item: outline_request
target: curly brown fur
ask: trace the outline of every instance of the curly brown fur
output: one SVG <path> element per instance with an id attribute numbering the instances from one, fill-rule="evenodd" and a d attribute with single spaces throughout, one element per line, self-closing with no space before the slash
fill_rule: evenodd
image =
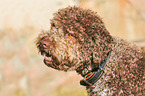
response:
<path id="1" fill-rule="evenodd" d="M 66 71 L 71 70 L 75 70 L 83 76 L 93 69 L 98 67 L 103 59 L 106 57 L 108 52 L 111 50 L 111 55 L 108 63 L 106 69 L 105 67 L 105 72 L 98 82 L 91 86 L 86 87 L 89 96 L 104 95 L 127 95 L 125 96 L 134 95 L 143 95 L 144 87 L 144 80 L 145 58 L 145 47 L 139 47 L 133 44 L 131 44 L 122 39 L 112 37 L 105 27 L 104 24 L 98 15 L 94 12 L 90 10 L 85 10 L 81 8 L 77 7 L 66 7 L 68 8 L 61 9 L 56 13 L 51 21 L 51 27 L 49 31 L 43 32 L 39 35 L 36 44 L 38 48 L 42 55 L 45 55 L 44 62 L 46 65 L 55 69 L 60 70 Z"/>

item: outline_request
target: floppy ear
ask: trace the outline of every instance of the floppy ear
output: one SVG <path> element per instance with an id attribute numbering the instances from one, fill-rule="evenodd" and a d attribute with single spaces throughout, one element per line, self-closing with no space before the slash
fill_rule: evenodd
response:
<path id="1" fill-rule="evenodd" d="M 98 31 L 94 31 L 93 36 L 92 34 L 92 38 L 94 42 L 94 47 L 92 51 L 92 66 L 93 68 L 98 67 L 98 65 L 102 64 L 101 63 L 105 58 L 106 57 L 107 57 L 108 52 L 112 50 L 111 46 L 113 42 L 113 38 L 109 33 L 104 26 L 101 26 L 95 29 Z M 98 24 L 97 26 L 99 26 Z"/>

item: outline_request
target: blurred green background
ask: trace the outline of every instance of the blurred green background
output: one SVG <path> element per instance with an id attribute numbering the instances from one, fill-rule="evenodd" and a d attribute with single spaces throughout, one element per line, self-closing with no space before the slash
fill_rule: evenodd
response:
<path id="1" fill-rule="evenodd" d="M 43 57 L 39 54 L 34 42 L 35 42 L 36 38 L 42 29 L 47 30 L 50 28 L 50 20 L 53 16 L 53 13 L 57 11 L 59 8 L 63 8 L 69 5 L 75 5 L 96 11 L 102 18 L 107 28 L 112 35 L 127 39 L 129 41 L 134 42 L 144 47 L 145 43 L 145 0 L 0 0 L 0 96 L 87 96 L 87 94 L 84 87 L 79 85 L 79 81 L 83 78 L 75 72 L 67 72 L 67 73 L 59 71 L 46 67 L 43 63 Z"/>

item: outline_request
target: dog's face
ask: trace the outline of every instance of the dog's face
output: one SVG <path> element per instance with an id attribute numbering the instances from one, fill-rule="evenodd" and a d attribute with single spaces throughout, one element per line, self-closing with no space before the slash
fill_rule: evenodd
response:
<path id="1" fill-rule="evenodd" d="M 79 57 L 81 57 L 79 53 L 79 44 L 73 33 L 64 33 L 61 28 L 56 28 L 54 24 L 53 25 L 52 27 L 51 25 L 51 30 L 46 32 L 42 32 L 38 37 L 37 42 L 37 46 L 39 50 L 41 53 L 41 55 L 44 55 L 44 63 L 48 66 L 58 70 L 63 70 L 65 71 L 70 70 L 74 70 L 76 66 L 79 62 Z"/>
<path id="2" fill-rule="evenodd" d="M 77 69 L 81 75 L 84 70 L 86 71 L 82 74 L 84 74 L 89 70 L 90 70 L 94 67 L 98 67 L 98 66 L 110 50 L 110 44 L 111 44 L 113 40 L 112 38 L 105 28 L 103 23 L 99 17 L 93 12 L 89 10 L 84 10 L 78 7 L 67 7 L 67 8 L 60 10 L 56 13 L 51 21 L 51 27 L 49 31 L 47 32 L 42 32 L 39 36 L 37 42 L 37 46 L 42 55 L 45 55 L 44 62 L 47 66 L 60 70 L 64 70 L 64 71 Z"/>

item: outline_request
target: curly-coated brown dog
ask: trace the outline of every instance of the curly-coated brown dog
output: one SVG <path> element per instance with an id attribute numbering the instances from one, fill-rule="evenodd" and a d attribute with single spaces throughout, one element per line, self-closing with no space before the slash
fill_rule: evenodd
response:
<path id="1" fill-rule="evenodd" d="M 68 7 L 63 9 L 62 9 L 55 13 L 53 18 L 51 21 L 51 27 L 49 31 L 45 31 L 40 34 L 37 40 L 36 44 L 38 48 L 42 55 L 45 55 L 44 59 L 44 63 L 48 66 L 56 69 L 65 71 L 72 70 L 76 70 L 76 72 L 80 74 L 85 78 L 84 81 L 81 81 L 81 84 L 86 86 L 87 91 L 89 96 L 95 96 L 99 95 L 110 96 L 144 96 L 145 86 L 144 84 L 145 80 L 144 72 L 145 68 L 145 47 L 140 47 L 136 45 L 115 37 L 112 37 L 105 27 L 104 24 L 98 15 L 94 12 L 90 10 L 86 10 L 78 7 Z"/>

